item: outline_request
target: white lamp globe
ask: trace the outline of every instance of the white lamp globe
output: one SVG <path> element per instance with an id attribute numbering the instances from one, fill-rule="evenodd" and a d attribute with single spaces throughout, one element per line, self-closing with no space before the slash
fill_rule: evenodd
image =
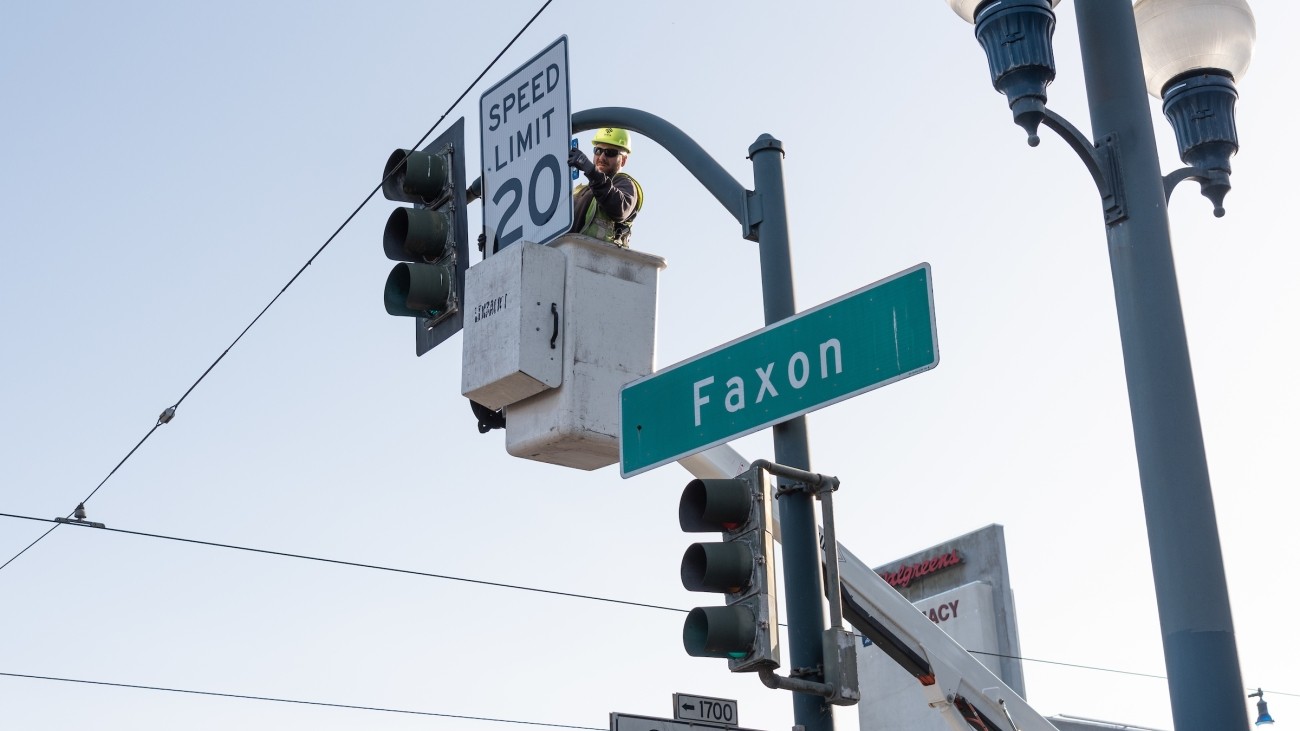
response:
<path id="1" fill-rule="evenodd" d="M 1163 89 L 1172 79 L 1188 72 L 1202 69 L 1225 71 L 1239 83 L 1250 63 L 1255 37 L 1255 19 L 1246 0 L 1136 0 L 1134 8 L 1147 89 L 1151 95 L 1161 99 Z M 949 0 L 954 6 L 964 0 Z"/>

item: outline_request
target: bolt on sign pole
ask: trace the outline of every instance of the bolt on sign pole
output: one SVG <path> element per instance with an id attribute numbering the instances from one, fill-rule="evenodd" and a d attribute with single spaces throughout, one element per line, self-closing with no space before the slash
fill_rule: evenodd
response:
<path id="1" fill-rule="evenodd" d="M 580 111 L 572 115 L 573 133 L 609 126 L 629 129 L 657 142 L 684 165 L 740 224 L 743 238 L 758 241 L 764 302 L 765 325 L 774 323 L 796 314 L 782 163 L 783 153 L 781 142 L 764 133 L 748 150 L 754 167 L 755 191 L 748 191 L 733 178 L 693 140 L 663 118 L 632 108 L 607 107 Z M 812 494 L 802 491 L 786 492 L 779 500 L 783 540 L 783 573 L 792 675 L 804 671 L 813 676 L 822 662 L 822 635 L 825 629 L 822 602 L 821 570 Z M 806 471 L 811 467 L 805 418 L 801 416 L 773 426 L 775 462 Z M 794 692 L 794 723 L 807 731 L 834 731 L 831 709 L 820 696 Z"/>

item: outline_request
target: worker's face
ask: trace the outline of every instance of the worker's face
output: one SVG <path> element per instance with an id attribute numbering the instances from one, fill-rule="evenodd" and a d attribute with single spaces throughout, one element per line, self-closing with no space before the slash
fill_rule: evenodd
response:
<path id="1" fill-rule="evenodd" d="M 593 145 L 593 161 L 597 170 L 609 176 L 613 176 L 620 171 L 626 160 L 626 155 L 616 148 L 600 145 Z"/>

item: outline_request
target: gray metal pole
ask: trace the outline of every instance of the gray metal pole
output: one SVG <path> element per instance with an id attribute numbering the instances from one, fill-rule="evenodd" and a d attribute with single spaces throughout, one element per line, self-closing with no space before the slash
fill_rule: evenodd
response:
<path id="1" fill-rule="evenodd" d="M 1120 180 L 1127 199 L 1128 219 L 1108 226 L 1107 233 L 1121 338 L 1174 723 L 1177 731 L 1243 731 L 1249 727 L 1209 477 L 1171 247 L 1165 196 L 1156 149 L 1131 0 L 1084 0 L 1075 3 L 1094 140 L 1115 134 L 1119 148 Z"/>
<path id="2" fill-rule="evenodd" d="M 748 149 L 754 168 L 755 190 L 752 196 L 690 138 L 663 119 L 638 109 L 605 106 L 572 114 L 573 132 L 612 125 L 637 131 L 657 141 L 676 157 L 742 225 L 743 234 L 750 239 L 757 230 L 766 325 L 796 315 L 782 160 L 782 143 L 765 133 Z M 813 675 L 822 662 L 822 635 L 824 631 L 820 556 L 812 494 L 792 491 L 779 499 L 782 536 L 784 589 L 792 676 Z M 774 462 L 810 472 L 810 459 L 806 422 L 802 416 L 774 426 Z M 795 724 L 807 731 L 834 731 L 830 707 L 821 696 L 795 692 L 793 698 Z"/>
<path id="3" fill-rule="evenodd" d="M 783 570 L 791 675 L 797 677 L 804 671 L 822 665 L 822 634 L 825 629 L 822 600 L 821 568 L 812 494 L 805 492 L 790 492 L 779 498 L 783 559 Z M 749 149 L 754 171 L 755 190 L 761 210 L 758 226 L 761 274 L 766 325 L 774 323 L 796 314 L 783 171 L 783 149 L 780 141 L 763 133 Z M 775 462 L 806 471 L 811 470 L 806 420 L 802 416 L 773 426 Z M 834 726 L 830 706 L 819 696 L 795 692 L 793 698 L 795 724 L 807 731 L 833 731 Z"/>

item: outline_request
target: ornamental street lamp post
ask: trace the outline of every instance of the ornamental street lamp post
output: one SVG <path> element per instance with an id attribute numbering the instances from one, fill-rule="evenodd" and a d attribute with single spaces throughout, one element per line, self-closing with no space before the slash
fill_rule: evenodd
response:
<path id="1" fill-rule="evenodd" d="M 1245 0 L 1076 0 L 1075 6 L 1094 142 L 1046 107 L 1046 87 L 1055 75 L 1051 46 L 1056 0 L 947 0 L 956 13 L 976 25 L 976 33 L 987 54 L 995 88 L 1007 95 L 1015 122 L 1027 130 L 1030 146 L 1037 144 L 1040 123 L 1061 135 L 1080 156 L 1097 184 L 1102 199 L 1173 717 L 1176 731 L 1246 729 L 1249 723 L 1240 695 L 1243 688 L 1190 361 L 1174 267 L 1166 205 L 1173 187 L 1185 179 L 1196 180 L 1220 217 L 1230 184 L 1229 158 L 1238 150 L 1233 110 L 1237 96 L 1235 85 L 1249 64 L 1255 21 Z M 1162 98 L 1186 168 L 1161 176 L 1146 91 Z"/>

